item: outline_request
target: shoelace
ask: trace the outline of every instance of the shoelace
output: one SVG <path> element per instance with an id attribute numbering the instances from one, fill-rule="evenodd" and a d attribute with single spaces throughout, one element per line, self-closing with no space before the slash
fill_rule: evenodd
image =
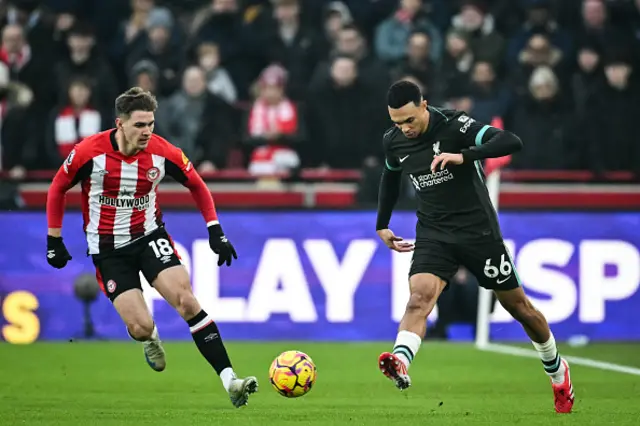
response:
<path id="1" fill-rule="evenodd" d="M 163 355 L 162 354 L 162 350 L 161 350 L 159 342 L 155 341 L 152 341 L 147 343 L 146 347 L 147 351 L 147 355 L 151 358 L 155 357 Z"/>

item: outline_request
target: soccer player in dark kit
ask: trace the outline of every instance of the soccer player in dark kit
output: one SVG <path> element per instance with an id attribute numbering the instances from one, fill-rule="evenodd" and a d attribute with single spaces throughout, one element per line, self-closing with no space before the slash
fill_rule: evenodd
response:
<path id="1" fill-rule="evenodd" d="M 65 193 L 79 182 L 82 187 L 84 229 L 100 287 L 121 317 L 131 338 L 142 343 L 146 362 L 154 371 L 164 371 L 166 364 L 165 353 L 156 326 L 143 298 L 139 272 L 143 273 L 147 280 L 187 323 L 197 348 L 218 374 L 235 407 L 246 405 L 249 395 L 256 391 L 258 384 L 255 377 L 238 378 L 233 369 L 216 323 L 202 308 L 193 294 L 188 274 L 165 228 L 157 198 L 157 187 L 165 175 L 169 175 L 189 189 L 207 224 L 210 248 L 218 255 L 218 266 L 230 266 L 233 258 L 237 258 L 236 251 L 223 232 L 219 222 L 211 193 L 185 154 L 167 141 L 153 133 L 157 103 L 153 96 L 139 88 L 132 88 L 118 97 L 115 103 L 116 115 L 116 128 L 89 137 L 76 145 L 57 173 L 48 192 L 47 207 L 48 228 L 47 245 L 47 261 L 53 268 L 63 268 L 71 258 L 64 244 L 61 233 Z"/>
<path id="2" fill-rule="evenodd" d="M 410 295 L 392 353 L 382 353 L 379 358 L 379 368 L 401 391 L 411 385 L 408 369 L 419 349 L 426 330 L 426 321 L 438 298 L 461 264 L 475 275 L 481 286 L 494 291 L 501 304 L 523 327 L 541 358 L 545 371 L 550 378 L 555 398 L 555 411 L 562 413 L 570 412 L 574 403 L 574 395 L 567 362 L 559 356 L 554 337 L 544 316 L 533 306 L 523 290 L 510 255 L 504 245 L 497 217 L 485 186 L 481 160 L 508 155 L 520 150 L 523 144 L 516 135 L 478 122 L 461 111 L 438 109 L 428 105 L 416 84 L 402 81 L 391 86 L 388 92 L 388 112 L 395 125 L 384 134 L 385 167 L 381 178 L 376 229 L 379 236 L 390 249 L 400 252 L 413 252 L 409 276 Z M 392 211 L 399 194 L 402 172 L 407 174 L 415 188 L 418 204 L 415 244 L 406 243 L 389 229 Z"/>

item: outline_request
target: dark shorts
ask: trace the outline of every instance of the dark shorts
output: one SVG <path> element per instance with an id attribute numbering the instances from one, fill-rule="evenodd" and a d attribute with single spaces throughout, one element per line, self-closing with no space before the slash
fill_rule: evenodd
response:
<path id="1" fill-rule="evenodd" d="M 151 285 L 161 271 L 182 264 L 171 238 L 164 228 L 160 228 L 150 234 L 135 241 L 123 247 L 107 253 L 92 256 L 98 282 L 105 295 L 113 302 L 118 295 L 130 289 L 142 289 L 140 278 L 140 271 Z"/>
<path id="2" fill-rule="evenodd" d="M 448 243 L 425 239 L 416 240 L 409 276 L 421 273 L 430 273 L 450 282 L 460 266 L 463 266 L 474 275 L 482 287 L 493 290 L 509 290 L 519 287 L 520 283 L 511 257 L 502 240 L 492 240 L 475 243 L 458 244 Z"/>

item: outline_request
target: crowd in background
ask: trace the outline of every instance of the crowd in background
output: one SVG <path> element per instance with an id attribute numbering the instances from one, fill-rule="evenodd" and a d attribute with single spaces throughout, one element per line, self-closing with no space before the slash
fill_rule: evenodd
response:
<path id="1" fill-rule="evenodd" d="M 465 110 L 479 120 L 509 129 L 522 137 L 526 149 L 514 158 L 511 167 L 525 169 L 640 170 L 640 143 L 635 141 L 635 120 L 640 114 L 639 80 L 640 0 L 83 0 L 0 0 L 1 43 L 0 54 L 0 152 L 2 169 L 19 179 L 29 170 L 56 169 L 75 143 L 92 134 L 113 127 L 113 99 L 128 87 L 139 86 L 157 95 L 156 132 L 182 148 L 201 171 L 244 167 L 257 174 L 308 167 L 351 168 L 375 167 L 380 164 L 383 131 L 389 126 L 384 95 L 390 83 L 404 78 L 418 83 L 430 104 Z"/>

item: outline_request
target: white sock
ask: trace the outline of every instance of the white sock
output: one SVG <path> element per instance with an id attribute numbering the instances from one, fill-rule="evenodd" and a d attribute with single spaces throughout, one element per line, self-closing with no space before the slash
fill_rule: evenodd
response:
<path id="1" fill-rule="evenodd" d="M 127 332 L 131 339 L 139 342 L 143 342 L 151 340 L 155 340 L 159 338 L 159 334 L 156 326 L 154 322 L 154 326 L 150 339 L 146 340 L 139 340 L 133 337 L 128 327 L 126 328 Z"/>
<path id="2" fill-rule="evenodd" d="M 220 374 L 220 378 L 225 389 L 228 392 L 231 382 L 236 378 L 236 374 L 235 373 L 231 367 L 226 367 Z"/>
<path id="3" fill-rule="evenodd" d="M 404 330 L 398 332 L 394 347 L 393 352 L 405 365 L 408 369 L 419 349 L 423 339 L 417 334 Z"/>
<path id="4" fill-rule="evenodd" d="M 564 382 L 565 367 L 561 360 L 561 358 L 558 353 L 555 340 L 552 332 L 549 339 L 546 343 L 540 343 L 532 342 L 533 346 L 538 352 L 543 364 L 546 374 L 551 377 L 552 383 L 559 384 Z"/>

